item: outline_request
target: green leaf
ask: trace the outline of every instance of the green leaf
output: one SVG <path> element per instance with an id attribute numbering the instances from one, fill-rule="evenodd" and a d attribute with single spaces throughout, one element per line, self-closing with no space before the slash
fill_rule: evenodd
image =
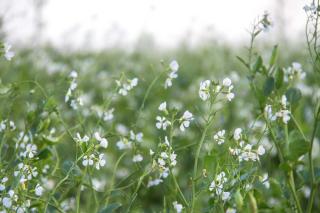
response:
<path id="1" fill-rule="evenodd" d="M 55 137 L 48 135 L 49 136 L 45 135 L 42 135 L 43 142 L 49 145 L 56 145 L 59 141 L 60 140 L 56 137 Z"/>
<path id="2" fill-rule="evenodd" d="M 235 201 L 238 209 L 242 209 L 243 203 L 243 198 L 241 194 L 239 188 L 234 195 Z"/>
<path id="3" fill-rule="evenodd" d="M 268 77 L 265 82 L 264 85 L 263 91 L 265 96 L 269 96 L 273 90 L 274 89 L 275 81 L 273 77 Z"/>
<path id="4" fill-rule="evenodd" d="M 44 110 L 49 111 L 47 112 L 52 112 L 56 109 L 57 105 L 56 100 L 55 101 L 54 97 L 50 97 L 47 101 L 44 106 Z"/>
<path id="5" fill-rule="evenodd" d="M 76 177 L 80 177 L 81 175 L 81 171 L 79 167 L 77 166 L 79 165 L 74 165 L 74 162 L 69 160 L 67 160 L 63 162 L 62 167 L 62 171 L 64 175 L 67 175 L 68 173 L 72 176 Z"/>
<path id="6" fill-rule="evenodd" d="M 259 71 L 263 64 L 263 61 L 261 56 L 259 56 L 256 61 L 254 65 L 253 66 L 252 70 L 254 73 L 259 72 Z"/>
<path id="7" fill-rule="evenodd" d="M 4 95 L 8 93 L 10 91 L 11 87 L 11 86 L 0 85 L 0 95 Z"/>
<path id="8" fill-rule="evenodd" d="M 277 59 L 278 53 L 278 45 L 275 45 L 273 48 L 269 63 L 269 67 L 272 67 L 275 63 Z"/>
<path id="9" fill-rule="evenodd" d="M 292 169 L 291 165 L 287 162 L 282 162 L 284 163 L 280 163 L 279 167 L 282 171 L 286 172 L 290 172 Z"/>
<path id="10" fill-rule="evenodd" d="M 41 150 L 38 154 L 37 156 L 40 160 L 47 159 L 52 155 L 52 154 L 48 148 L 44 148 L 46 149 Z"/>
<path id="11" fill-rule="evenodd" d="M 109 204 L 105 207 L 100 210 L 99 209 L 99 213 L 109 213 L 114 212 L 114 211 L 122 206 L 120 203 L 112 203 L 110 204 Z"/>
<path id="12" fill-rule="evenodd" d="M 278 89 L 282 87 L 284 78 L 284 72 L 282 68 L 278 68 L 276 72 L 275 81 L 275 87 Z"/>
<path id="13" fill-rule="evenodd" d="M 249 69 L 250 69 L 249 65 L 245 62 L 245 60 L 238 56 L 236 56 L 239 61 L 246 67 Z"/>
<path id="14" fill-rule="evenodd" d="M 287 99 L 291 104 L 295 104 L 296 103 L 300 100 L 302 95 L 301 96 L 301 91 L 299 89 L 295 88 L 291 88 L 286 92 L 285 96 L 286 94 Z"/>
<path id="15" fill-rule="evenodd" d="M 304 140 L 301 136 L 299 132 L 294 130 L 295 131 L 290 132 L 289 139 L 289 144 L 287 156 L 289 160 L 296 161 L 298 160 L 298 158 L 308 152 L 310 148 L 310 145 L 308 141 Z"/>

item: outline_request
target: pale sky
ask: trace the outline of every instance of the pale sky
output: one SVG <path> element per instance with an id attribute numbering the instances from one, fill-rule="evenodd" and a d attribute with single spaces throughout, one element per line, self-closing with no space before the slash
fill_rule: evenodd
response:
<path id="1" fill-rule="evenodd" d="M 37 33 L 34 23 L 38 21 L 33 4 L 37 0 L 0 0 L 0 14 L 4 14 L 5 20 L 5 27 L 9 42 L 27 44 L 31 41 L 49 42 L 59 47 L 84 48 L 102 48 L 116 46 L 126 47 L 134 44 L 142 34 L 152 35 L 159 47 L 174 47 L 182 40 L 187 40 L 191 45 L 207 39 L 215 37 L 222 41 L 237 43 L 244 40 L 248 37 L 246 30 L 258 15 L 262 15 L 265 10 L 269 12 L 274 23 L 269 37 L 275 37 L 279 29 L 283 29 L 289 39 L 297 39 L 304 31 L 305 15 L 302 8 L 307 1 L 301 0 L 282 0 L 283 6 L 275 4 L 281 0 L 113 0 L 46 0 L 42 12 L 42 19 L 44 26 L 41 34 Z"/>

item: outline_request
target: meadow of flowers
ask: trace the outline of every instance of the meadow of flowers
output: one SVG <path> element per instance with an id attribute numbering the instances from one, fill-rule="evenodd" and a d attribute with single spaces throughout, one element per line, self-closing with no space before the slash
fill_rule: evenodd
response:
<path id="1" fill-rule="evenodd" d="M 19 50 L 7 43 L 1 42 L 0 67 L 0 212 L 171 212 L 300 212 L 320 212 L 319 186 L 320 172 L 319 122 L 320 118 L 320 65 L 318 41 L 318 4 L 309 4 L 304 7 L 307 17 L 305 46 L 296 50 L 280 43 L 276 45 L 256 45 L 256 40 L 272 26 L 267 14 L 257 18 L 251 27 L 248 45 L 240 49 L 212 43 L 193 49 L 182 46 L 175 51 L 157 53 L 144 49 L 131 52 L 112 50 L 98 53 L 88 52 L 63 52 L 50 48 L 28 49 Z"/>

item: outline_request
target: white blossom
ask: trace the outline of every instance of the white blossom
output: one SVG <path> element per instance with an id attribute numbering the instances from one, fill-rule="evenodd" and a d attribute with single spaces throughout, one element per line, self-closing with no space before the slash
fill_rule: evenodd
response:
<path id="1" fill-rule="evenodd" d="M 164 117 L 157 116 L 156 119 L 157 120 L 156 125 L 157 128 L 160 129 L 166 130 L 166 129 L 170 124 L 171 126 L 171 122 L 169 121 Z"/>
<path id="2" fill-rule="evenodd" d="M 181 213 L 183 208 L 183 205 L 178 203 L 179 202 L 175 201 L 173 202 L 173 206 L 177 213 Z"/>
<path id="3" fill-rule="evenodd" d="M 222 131 L 218 131 L 213 137 L 214 139 L 218 144 L 219 145 L 223 144 L 225 140 L 225 135 L 224 137 L 225 133 L 225 130 L 220 130 Z"/>
<path id="4" fill-rule="evenodd" d="M 38 184 L 37 184 L 35 188 L 35 194 L 38 196 L 42 196 L 44 189 L 43 187 Z"/>
<path id="5" fill-rule="evenodd" d="M 11 44 L 5 43 L 4 46 L 4 54 L 5 58 L 9 61 L 15 56 L 15 53 L 12 51 L 10 51 L 11 47 L 12 47 Z"/>
<path id="6" fill-rule="evenodd" d="M 134 155 L 132 160 L 134 161 L 132 162 L 141 162 L 143 160 L 143 156 L 140 154 L 136 154 L 138 155 Z"/>
<path id="7" fill-rule="evenodd" d="M 210 84 L 211 84 L 210 80 L 204 80 L 206 81 L 202 81 L 200 84 L 199 95 L 202 100 L 205 101 L 210 98 Z"/>
<path id="8" fill-rule="evenodd" d="M 180 125 L 180 129 L 181 131 L 185 131 L 185 128 L 188 128 L 190 124 L 190 121 L 194 120 L 193 119 L 193 114 L 187 110 L 188 111 L 185 111 L 183 115 L 180 119 L 181 123 Z"/>

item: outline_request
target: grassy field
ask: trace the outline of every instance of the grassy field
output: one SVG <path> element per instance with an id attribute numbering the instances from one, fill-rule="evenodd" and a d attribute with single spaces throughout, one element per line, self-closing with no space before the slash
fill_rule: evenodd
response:
<path id="1" fill-rule="evenodd" d="M 14 50 L 13 58 L 7 44 L 3 44 L 0 62 L 0 195 L 1 212 L 229 212 L 318 212 L 320 208 L 318 186 L 320 175 L 319 140 L 319 100 L 320 96 L 317 48 L 308 51 L 308 43 L 289 43 L 267 44 L 262 41 L 254 42 L 268 24 L 265 16 L 252 29 L 252 42 L 234 47 L 212 42 L 190 48 L 184 45 L 170 51 L 139 48 L 131 52 L 115 49 L 99 52 L 67 52 L 48 47 Z"/>

